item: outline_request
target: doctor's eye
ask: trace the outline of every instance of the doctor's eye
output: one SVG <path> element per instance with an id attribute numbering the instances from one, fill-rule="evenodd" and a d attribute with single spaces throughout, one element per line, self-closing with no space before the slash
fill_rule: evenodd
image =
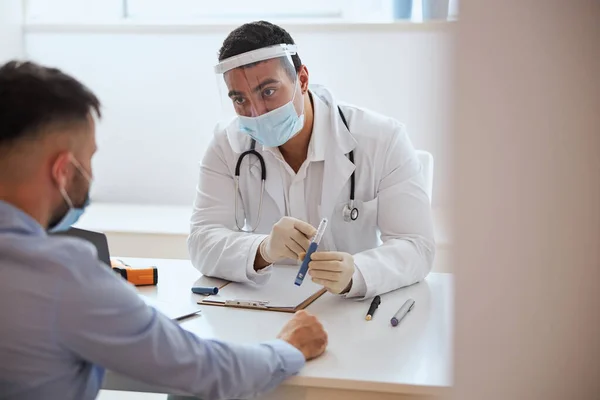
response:
<path id="1" fill-rule="evenodd" d="M 277 90 L 272 88 L 268 88 L 264 90 L 263 89 L 262 95 L 263 93 L 263 97 L 270 97 L 274 95 L 276 91 Z"/>
<path id="2" fill-rule="evenodd" d="M 232 101 L 237 105 L 241 105 L 245 103 L 246 99 L 242 97 L 232 97 Z"/>

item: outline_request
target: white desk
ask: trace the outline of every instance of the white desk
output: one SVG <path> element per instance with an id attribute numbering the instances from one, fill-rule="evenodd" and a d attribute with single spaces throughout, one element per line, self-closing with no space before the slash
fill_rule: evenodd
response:
<path id="1" fill-rule="evenodd" d="M 329 335 L 328 351 L 319 359 L 309 362 L 299 375 L 288 380 L 274 392 L 262 398 L 299 400 L 318 399 L 376 399 L 439 398 L 447 394 L 452 383 L 452 306 L 453 292 L 452 275 L 431 273 L 425 282 L 382 296 L 382 302 L 371 322 L 364 321 L 364 317 L 370 303 L 343 299 L 327 293 L 307 308 L 322 321 Z M 201 306 L 201 315 L 182 322 L 181 326 L 203 338 L 214 338 L 239 343 L 249 343 L 273 339 L 291 315 L 285 313 L 206 306 Z M 159 269 L 159 283 L 157 287 L 142 287 L 139 292 L 162 301 L 195 304 L 201 297 L 191 293 L 190 289 L 201 274 L 191 266 L 190 261 L 172 260 L 126 259 L 133 266 L 156 265 Z M 103 389 L 155 392 L 165 392 L 160 388 L 108 372 Z M 391 327 L 389 319 L 409 296 L 416 300 L 415 307 L 396 329 Z"/>

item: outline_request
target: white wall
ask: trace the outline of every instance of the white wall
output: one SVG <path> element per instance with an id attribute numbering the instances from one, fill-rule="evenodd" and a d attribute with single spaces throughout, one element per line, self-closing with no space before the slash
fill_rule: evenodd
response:
<path id="1" fill-rule="evenodd" d="M 23 46 L 23 30 L 22 32 L 23 13 L 22 0 L 0 0 L 0 65 L 9 60 L 22 57 L 24 53 Z"/>
<path id="2" fill-rule="evenodd" d="M 44 32 L 33 30 L 26 35 L 27 54 L 37 61 L 61 67 L 77 76 L 98 93 L 105 105 L 105 117 L 99 132 L 100 151 L 95 161 L 96 181 L 93 194 L 96 201 L 110 201 L 164 204 L 191 204 L 197 179 L 198 164 L 212 135 L 212 130 L 220 112 L 217 99 L 216 81 L 212 70 L 218 48 L 230 30 L 217 27 L 196 33 L 118 33 Z M 395 117 L 406 124 L 416 147 L 433 152 L 436 162 L 434 200 L 437 205 L 444 203 L 449 117 L 448 107 L 452 45 L 448 24 L 417 28 L 396 26 L 384 28 L 354 27 L 323 28 L 297 27 L 289 29 L 299 46 L 300 55 L 310 71 L 312 82 L 328 84 L 340 98 Z"/>
<path id="3" fill-rule="evenodd" d="M 457 128 L 455 136 L 455 210 L 456 336 L 455 400 L 482 400 L 529 399 L 533 400 L 600 399 L 600 121 L 600 2 L 593 0 L 506 0 L 500 1 L 462 0 L 457 49 Z"/>

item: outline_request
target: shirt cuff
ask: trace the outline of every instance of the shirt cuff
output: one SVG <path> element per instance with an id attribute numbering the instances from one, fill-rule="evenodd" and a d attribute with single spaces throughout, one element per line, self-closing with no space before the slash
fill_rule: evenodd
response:
<path id="1" fill-rule="evenodd" d="M 250 247 L 246 269 L 246 275 L 249 280 L 257 284 L 262 284 L 266 283 L 270 275 L 272 268 L 272 264 L 266 267 L 257 271 L 254 268 L 254 263 L 260 243 L 268 237 L 268 235 L 256 235 L 256 238 Z"/>
<path id="2" fill-rule="evenodd" d="M 353 274 L 352 281 L 352 285 L 348 293 L 345 294 L 345 297 L 365 297 L 367 289 L 365 280 L 363 275 L 355 264 L 355 270 Z"/>
<path id="3" fill-rule="evenodd" d="M 281 358 L 283 365 L 283 373 L 288 377 L 296 374 L 303 368 L 306 363 L 303 353 L 287 342 L 280 339 L 275 340 L 263 343 L 265 345 L 273 349 Z"/>

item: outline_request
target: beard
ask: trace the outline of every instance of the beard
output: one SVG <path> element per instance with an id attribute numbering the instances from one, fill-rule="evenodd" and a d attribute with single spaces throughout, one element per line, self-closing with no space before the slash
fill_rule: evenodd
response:
<path id="1" fill-rule="evenodd" d="M 76 179 L 73 183 L 71 193 L 65 189 L 66 194 L 72 202 L 74 208 L 83 208 L 89 199 L 89 186 L 84 179 Z M 49 230 L 57 226 L 67 214 L 70 208 L 65 199 L 61 196 L 61 203 L 52 214 L 48 226 Z"/>
<path id="2" fill-rule="evenodd" d="M 60 222 L 65 216 L 69 210 L 69 208 L 65 201 L 63 200 L 58 208 L 58 209 L 53 212 L 50 220 L 48 225 L 48 229 L 51 229 L 57 226 Z"/>

